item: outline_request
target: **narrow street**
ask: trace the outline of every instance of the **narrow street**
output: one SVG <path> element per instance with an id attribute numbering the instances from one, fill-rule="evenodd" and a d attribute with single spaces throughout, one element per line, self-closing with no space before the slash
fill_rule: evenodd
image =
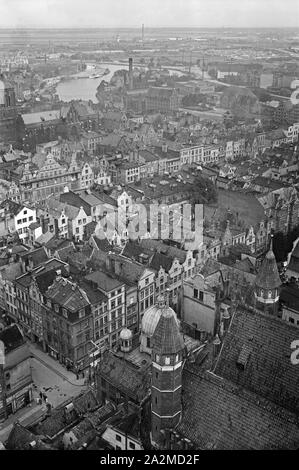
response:
<path id="1" fill-rule="evenodd" d="M 33 401 L 26 407 L 21 409 L 16 413 L 9 416 L 9 418 L 0 424 L 0 441 L 5 442 L 13 426 L 14 422 L 18 420 L 22 424 L 27 426 L 33 423 L 42 417 L 47 409 L 45 400 L 43 399 L 41 404 L 37 403 L 40 398 L 40 393 L 44 394 L 48 401 L 54 408 L 71 398 L 78 395 L 87 388 L 84 379 L 77 380 L 76 375 L 72 372 L 67 370 L 60 364 L 38 348 L 34 344 L 28 343 L 30 351 L 32 355 L 31 364 L 33 383 Z"/>

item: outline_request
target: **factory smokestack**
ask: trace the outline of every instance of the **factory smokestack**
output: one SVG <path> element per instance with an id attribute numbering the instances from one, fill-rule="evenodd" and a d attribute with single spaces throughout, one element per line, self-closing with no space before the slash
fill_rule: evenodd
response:
<path id="1" fill-rule="evenodd" d="M 133 59 L 131 58 L 129 58 L 129 90 L 132 90 L 133 88 Z"/>

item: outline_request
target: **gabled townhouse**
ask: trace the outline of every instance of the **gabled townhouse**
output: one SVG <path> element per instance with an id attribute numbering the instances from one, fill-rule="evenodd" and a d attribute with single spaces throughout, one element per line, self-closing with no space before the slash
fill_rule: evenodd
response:
<path id="1" fill-rule="evenodd" d="M 94 174 L 93 170 L 89 164 L 90 163 L 85 162 L 82 167 L 80 177 L 80 188 L 83 189 L 89 189 L 92 185 L 94 182 Z"/>
<path id="2" fill-rule="evenodd" d="M 5 219 L 5 225 L 9 230 L 18 232 L 19 237 L 21 241 L 25 244 L 29 242 L 29 236 L 28 231 L 29 227 L 32 223 L 36 222 L 36 209 L 16 203 L 13 201 L 8 200 L 4 200 L 0 205 L 0 218 Z"/>
<path id="3" fill-rule="evenodd" d="M 107 297 L 107 310 L 103 311 L 99 323 L 100 327 L 99 334 L 99 338 L 95 340 L 97 341 L 108 344 L 110 349 L 111 348 L 115 347 L 118 343 L 120 333 L 126 322 L 125 295 L 125 283 L 121 280 L 107 272 L 101 271 L 95 271 L 85 276 L 85 278 L 91 285 L 93 289 L 98 289 Z"/>
<path id="4" fill-rule="evenodd" d="M 88 297 L 82 288 L 77 284 L 61 276 L 57 276 L 53 283 L 48 288 L 44 294 L 43 316 L 44 320 L 44 339 L 46 351 L 54 358 L 74 370 L 78 377 L 85 377 L 89 374 L 90 360 L 90 353 L 94 348 L 92 342 L 94 325 L 90 303 Z"/>
<path id="5" fill-rule="evenodd" d="M 15 279 L 16 298 L 17 310 L 17 320 L 22 327 L 24 332 L 31 340 L 40 344 L 45 349 L 43 306 L 43 296 L 46 290 L 54 281 L 57 275 L 68 275 L 69 270 L 68 265 L 60 260 L 54 259 L 50 259 L 38 267 L 23 274 Z"/>

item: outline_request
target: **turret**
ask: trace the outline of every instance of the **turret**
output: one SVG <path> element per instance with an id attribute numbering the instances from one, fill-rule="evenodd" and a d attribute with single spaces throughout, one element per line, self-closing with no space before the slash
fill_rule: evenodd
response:
<path id="1" fill-rule="evenodd" d="M 178 323 L 175 312 L 169 306 L 166 302 L 159 299 L 159 307 L 162 311 L 160 318 L 153 335 L 152 340 L 152 385 L 151 398 L 152 402 L 151 415 L 152 420 L 151 431 L 151 438 L 153 445 L 157 446 L 161 445 L 161 430 L 172 429 L 176 427 L 180 421 L 182 410 L 181 401 L 182 371 L 184 344 L 183 338 L 180 332 Z"/>
<path id="2" fill-rule="evenodd" d="M 279 292 L 281 284 L 280 278 L 274 253 L 272 247 L 272 238 L 271 240 L 270 249 L 266 255 L 264 260 L 258 273 L 256 277 L 255 284 L 254 294 L 255 298 L 255 307 L 260 310 L 276 315 L 278 314 Z"/>

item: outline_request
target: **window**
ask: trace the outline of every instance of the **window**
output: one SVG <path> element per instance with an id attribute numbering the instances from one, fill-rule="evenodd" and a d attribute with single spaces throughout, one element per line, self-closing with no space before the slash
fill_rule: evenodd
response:
<path id="1" fill-rule="evenodd" d="M 151 346 L 150 341 L 150 337 L 147 337 L 146 340 L 146 344 L 147 348 L 150 348 Z"/>
<path id="2" fill-rule="evenodd" d="M 122 440 L 120 435 L 116 434 L 116 439 L 118 442 L 122 442 L 120 441 Z"/>
<path id="3" fill-rule="evenodd" d="M 129 442 L 129 448 L 131 449 L 135 449 L 135 444 L 131 442 Z"/>
<path id="4" fill-rule="evenodd" d="M 17 224 L 21 224 L 22 222 L 22 220 L 20 218 L 18 221 L 17 219 Z"/>
<path id="5" fill-rule="evenodd" d="M 83 318 L 85 315 L 85 311 L 86 310 L 82 309 L 80 310 L 79 311 L 79 318 Z"/>
<path id="6" fill-rule="evenodd" d="M 68 318 L 68 314 L 66 309 L 63 309 L 63 316 L 66 318 Z"/>
<path id="7" fill-rule="evenodd" d="M 165 364 L 168 365 L 170 364 L 170 357 L 166 357 L 165 360 Z"/>
<path id="8" fill-rule="evenodd" d="M 32 221 L 33 220 L 33 216 L 30 216 L 29 219 L 29 221 Z"/>
<path id="9" fill-rule="evenodd" d="M 159 362 L 160 361 L 160 357 L 161 356 L 157 355 L 155 357 L 156 362 Z"/>
<path id="10" fill-rule="evenodd" d="M 198 298 L 198 293 L 199 293 L 198 289 L 194 289 L 194 298 Z"/>

